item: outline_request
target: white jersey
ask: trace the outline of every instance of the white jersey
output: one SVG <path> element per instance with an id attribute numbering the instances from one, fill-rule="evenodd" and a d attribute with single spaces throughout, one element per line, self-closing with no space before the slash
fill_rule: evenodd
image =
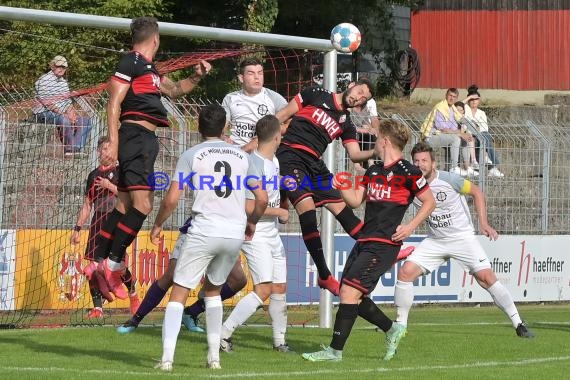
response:
<path id="1" fill-rule="evenodd" d="M 356 128 L 360 128 L 364 125 L 370 126 L 372 118 L 377 118 L 378 116 L 376 101 L 373 99 L 369 99 L 364 107 L 360 111 L 356 111 L 353 107 L 349 109 L 351 120 Z"/>
<path id="2" fill-rule="evenodd" d="M 222 237 L 232 239 L 244 239 L 246 225 L 245 198 L 245 186 L 242 182 L 247 176 L 249 167 L 248 154 L 239 148 L 217 139 L 206 141 L 195 146 L 184 152 L 179 159 L 176 168 L 176 175 L 173 179 L 193 190 L 194 194 L 194 199 L 192 207 L 192 223 L 189 229 L 188 233 L 214 237 Z"/>
<path id="3" fill-rule="evenodd" d="M 474 235 L 474 229 L 470 213 L 464 194 L 468 193 L 470 188 L 471 183 L 459 175 L 443 171 L 436 171 L 436 178 L 429 185 L 436 202 L 436 208 L 430 215 L 427 220 L 428 228 L 428 237 L 433 238 L 442 238 L 455 237 L 463 235 Z M 416 197 L 413 202 L 417 207 L 421 206 L 421 202 Z"/>
<path id="4" fill-rule="evenodd" d="M 278 111 L 287 105 L 287 101 L 278 93 L 269 89 L 263 87 L 260 93 L 253 96 L 248 96 L 241 90 L 230 93 L 223 98 L 222 105 L 226 112 L 226 119 L 230 124 L 231 138 L 236 145 L 242 146 L 250 142 L 256 134 L 255 127 L 258 120 L 264 116 L 270 114 L 274 115 Z"/>
<path id="5" fill-rule="evenodd" d="M 261 186 L 267 191 L 268 197 L 268 208 L 276 208 L 280 207 L 279 174 L 279 163 L 276 157 L 271 160 L 265 158 L 256 150 L 250 154 L 250 168 L 249 172 L 258 179 L 262 181 Z M 264 230 L 273 228 L 277 228 L 277 217 L 264 216 L 258 221 L 256 230 Z M 246 195 L 247 199 L 254 199 L 254 194 L 250 191 L 248 189 Z"/>

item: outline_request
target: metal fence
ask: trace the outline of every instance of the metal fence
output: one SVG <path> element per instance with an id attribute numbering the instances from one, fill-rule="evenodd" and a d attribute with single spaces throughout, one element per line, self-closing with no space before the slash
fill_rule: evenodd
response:
<path id="1" fill-rule="evenodd" d="M 87 174 L 97 166 L 95 146 L 98 138 L 105 129 L 105 108 L 107 95 L 104 91 L 82 96 L 82 102 L 94 125 L 88 144 L 82 154 L 66 158 L 55 125 L 35 122 L 31 114 L 33 91 L 13 90 L 0 93 L 0 229 L 45 228 L 67 229 L 72 227 L 83 201 Z M 568 166 L 570 155 L 566 148 L 570 143 L 570 129 L 554 123 L 540 124 L 527 119 L 515 120 L 501 120 L 493 117 L 489 124 L 494 145 L 501 159 L 500 170 L 505 174 L 505 178 L 489 178 L 487 169 L 482 165 L 479 175 L 470 179 L 483 189 L 487 197 L 489 221 L 501 234 L 568 234 L 570 199 L 570 170 Z M 186 98 L 180 101 L 163 100 L 170 114 L 172 127 L 157 130 L 161 147 L 155 169 L 169 174 L 174 172 L 177 159 L 183 151 L 199 141 L 196 125 L 197 114 L 202 106 L 214 100 Z M 395 118 L 407 124 L 412 131 L 412 140 L 406 148 L 406 158 L 410 159 L 409 150 L 419 139 L 419 128 L 426 114 L 382 114 L 380 118 Z M 191 203 L 191 195 L 189 191 L 174 216 L 165 225 L 165 229 L 174 229 L 182 223 Z M 348 161 L 345 151 L 339 145 L 336 158 L 337 166 L 333 171 L 354 171 L 354 165 Z M 291 223 L 286 227 L 287 232 L 299 232 L 297 217 L 292 213 Z M 444 149 L 437 149 L 438 160 L 444 167 L 446 154 Z M 159 190 L 155 197 L 155 213 L 164 194 Z M 143 228 L 149 228 L 154 218 L 153 212 Z M 406 217 L 414 213 L 412 208 Z M 337 232 L 343 232 L 338 225 Z M 362 208 L 357 213 L 362 216 Z"/>

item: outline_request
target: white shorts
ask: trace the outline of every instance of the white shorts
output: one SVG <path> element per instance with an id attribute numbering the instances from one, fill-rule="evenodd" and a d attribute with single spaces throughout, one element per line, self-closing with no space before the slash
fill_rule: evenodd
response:
<path id="1" fill-rule="evenodd" d="M 483 269 L 491 268 L 490 262 L 480 243 L 475 235 L 469 235 L 457 237 L 436 239 L 432 238 L 425 238 L 415 249 L 413 253 L 406 259 L 416 264 L 426 273 L 432 272 L 449 259 L 454 259 L 458 261 L 463 268 L 471 274 L 475 273 Z"/>
<path id="2" fill-rule="evenodd" d="M 243 240 L 241 239 L 219 238 L 208 237 L 194 234 L 195 235 L 187 235 L 182 245 L 174 273 L 174 283 L 189 289 L 194 289 L 199 285 L 204 274 L 213 285 L 221 285 L 225 282 L 239 255 Z"/>
<path id="3" fill-rule="evenodd" d="M 269 231 L 256 231 L 253 237 L 252 241 L 245 241 L 242 246 L 253 281 L 255 285 L 262 283 L 269 282 L 281 284 L 287 282 L 287 267 L 285 250 L 277 228 L 273 228 Z"/>
<path id="4" fill-rule="evenodd" d="M 173 249 L 171 253 L 170 254 L 170 259 L 175 259 L 177 260 L 180 256 L 182 247 L 188 235 L 183 233 L 180 233 L 176 241 Z"/>

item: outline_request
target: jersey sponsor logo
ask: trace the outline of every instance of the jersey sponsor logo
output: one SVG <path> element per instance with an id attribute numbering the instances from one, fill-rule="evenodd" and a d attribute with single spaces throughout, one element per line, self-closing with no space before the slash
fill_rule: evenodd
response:
<path id="1" fill-rule="evenodd" d="M 441 228 L 449 227 L 453 226 L 453 222 L 451 213 L 445 213 L 447 214 L 442 214 L 436 215 L 432 214 L 429 216 L 427 221 L 430 227 L 434 229 Z"/>
<path id="2" fill-rule="evenodd" d="M 329 136 L 333 140 L 341 133 L 341 129 L 339 123 L 335 120 L 323 110 L 318 108 L 315 108 L 311 116 L 312 121 L 315 125 L 323 127 Z"/>
<path id="3" fill-rule="evenodd" d="M 234 134 L 240 137 L 250 138 L 250 139 L 256 136 L 255 125 L 256 124 L 236 123 L 235 126 Z"/>
<path id="4" fill-rule="evenodd" d="M 391 197 L 391 193 L 392 189 L 390 186 L 386 186 L 382 184 L 376 183 L 371 183 L 368 187 L 367 196 L 368 194 L 368 200 L 377 200 L 390 199 Z"/>
<path id="5" fill-rule="evenodd" d="M 444 202 L 447 198 L 447 194 L 443 191 L 438 191 L 435 196 L 436 200 L 439 202 Z"/>

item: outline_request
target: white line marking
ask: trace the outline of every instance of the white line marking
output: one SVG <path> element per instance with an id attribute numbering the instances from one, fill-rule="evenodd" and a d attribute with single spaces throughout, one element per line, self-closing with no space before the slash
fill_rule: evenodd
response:
<path id="1" fill-rule="evenodd" d="M 354 369 L 343 369 L 343 373 L 363 374 L 370 373 L 403 372 L 459 369 L 525 365 L 529 365 L 555 362 L 570 361 L 570 356 L 562 356 L 558 357 L 551 357 L 527 359 L 512 361 L 494 361 L 447 365 L 388 368 L 382 367 Z M 65 372 L 83 374 L 121 375 L 146 376 L 150 376 L 154 377 L 164 375 L 171 377 L 188 377 L 188 373 L 168 373 L 157 371 L 144 372 L 136 371 L 108 370 L 86 369 L 77 369 L 53 367 L 16 367 L 0 366 L 0 371 L 29 372 Z M 193 374 L 192 377 L 201 378 L 213 378 L 217 379 L 230 378 L 260 377 L 264 376 L 286 378 L 284 377 L 298 376 L 336 374 L 339 372 L 337 368 L 315 370 L 283 372 L 243 372 L 223 374 Z M 306 363 L 308 369 L 313 363 Z M 176 365 L 174 371 L 176 371 Z"/>

